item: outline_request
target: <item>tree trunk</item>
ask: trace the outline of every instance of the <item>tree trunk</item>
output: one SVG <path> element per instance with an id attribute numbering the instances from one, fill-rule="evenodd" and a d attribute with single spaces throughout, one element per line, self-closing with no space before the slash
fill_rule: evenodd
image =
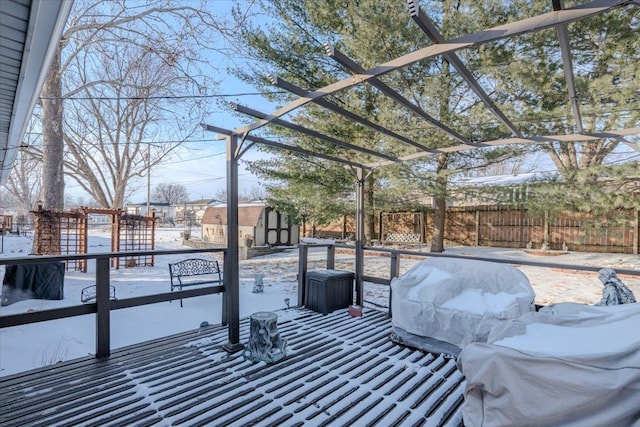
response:
<path id="1" fill-rule="evenodd" d="M 365 186 L 365 231 L 365 244 L 370 245 L 372 240 L 375 235 L 375 222 L 374 201 L 373 178 L 373 174 L 366 180 L 368 181 Z"/>
<path id="2" fill-rule="evenodd" d="M 431 248 L 431 252 L 444 252 L 444 247 L 447 191 L 448 178 L 447 174 L 449 155 L 448 153 L 440 153 L 437 159 L 434 198 L 433 231 L 433 238 Z M 451 83 L 449 63 L 445 58 L 442 62 L 442 70 L 441 87 L 439 103 L 439 111 L 440 119 L 446 123 L 451 115 L 451 109 L 449 105 L 451 94 Z M 443 20 L 447 23 L 448 9 L 445 4 L 443 7 Z"/>
<path id="3" fill-rule="evenodd" d="M 42 88 L 42 107 L 43 113 L 42 117 L 43 147 L 42 197 L 44 208 L 48 210 L 62 210 L 64 206 L 64 182 L 63 167 L 64 143 L 62 126 L 63 122 L 63 111 L 61 85 L 60 62 L 60 45 L 54 57 Z"/>
<path id="4" fill-rule="evenodd" d="M 433 238 L 431 248 L 431 252 L 444 252 L 444 242 L 446 211 L 447 181 L 447 177 L 446 173 L 448 164 L 449 157 L 447 153 L 442 153 L 438 155 L 434 201 L 433 228 Z"/>

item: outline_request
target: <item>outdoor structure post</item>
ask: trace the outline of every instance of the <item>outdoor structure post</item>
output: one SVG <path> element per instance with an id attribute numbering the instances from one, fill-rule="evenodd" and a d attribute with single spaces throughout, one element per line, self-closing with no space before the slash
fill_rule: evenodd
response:
<path id="1" fill-rule="evenodd" d="M 363 294 L 364 256 L 364 247 L 365 235 L 364 231 L 365 225 L 365 218 L 364 214 L 365 202 L 365 190 L 364 186 L 366 177 L 363 168 L 357 168 L 356 171 L 357 184 L 356 197 L 356 236 L 355 259 L 356 302 L 356 305 L 363 306 Z"/>
<path id="2" fill-rule="evenodd" d="M 475 211 L 475 246 L 479 246 L 480 238 L 480 212 L 477 208 Z"/>
<path id="3" fill-rule="evenodd" d="M 633 234 L 633 242 L 632 246 L 633 254 L 637 255 L 639 253 L 640 227 L 639 209 L 634 209 L 634 218 L 633 225 L 634 229 Z"/>
<path id="4" fill-rule="evenodd" d="M 298 245 L 299 250 L 298 271 L 297 280 L 298 278 L 298 306 L 302 307 L 305 303 L 305 293 L 307 264 L 308 250 L 308 246 L 303 243 Z"/>
<path id="5" fill-rule="evenodd" d="M 399 276 L 400 274 L 400 254 L 396 251 L 392 251 L 390 255 L 391 260 L 390 269 L 390 281 Z M 391 285 L 390 283 L 389 296 L 389 307 L 388 314 L 391 319 L 392 316 L 392 294 Z"/>
<path id="6" fill-rule="evenodd" d="M 97 257 L 96 260 L 96 348 L 96 358 L 106 358 L 110 356 L 110 297 L 109 290 L 110 274 L 109 257 Z"/>
<path id="7" fill-rule="evenodd" d="M 335 268 L 335 249 L 336 249 L 334 245 L 331 245 L 327 247 L 327 260 L 326 264 L 327 264 L 326 268 L 332 270 Z"/>
<path id="8" fill-rule="evenodd" d="M 238 211 L 238 147 L 237 136 L 231 135 L 226 137 L 227 143 L 227 253 L 223 272 L 224 292 L 223 296 L 226 309 L 226 320 L 228 324 L 228 333 L 229 341 L 223 347 L 225 351 L 232 353 L 240 351 L 244 348 L 239 339 L 239 238 Z"/>

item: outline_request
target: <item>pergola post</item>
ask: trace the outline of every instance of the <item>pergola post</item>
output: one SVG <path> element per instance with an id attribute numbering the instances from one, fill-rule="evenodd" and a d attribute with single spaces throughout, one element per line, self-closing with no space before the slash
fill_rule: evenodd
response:
<path id="1" fill-rule="evenodd" d="M 365 206 L 365 173 L 363 168 L 356 168 L 357 187 L 356 192 L 356 235 L 355 258 L 355 270 L 356 292 L 356 304 L 363 307 L 363 286 L 364 266 L 365 218 L 364 212 Z"/>
<path id="2" fill-rule="evenodd" d="M 224 286 L 223 303 L 226 309 L 225 317 L 228 324 L 228 333 L 229 341 L 223 347 L 227 352 L 234 353 L 244 348 L 239 339 L 239 236 L 238 213 L 238 146 L 237 135 L 226 136 L 227 146 L 227 253 L 224 266 Z"/>

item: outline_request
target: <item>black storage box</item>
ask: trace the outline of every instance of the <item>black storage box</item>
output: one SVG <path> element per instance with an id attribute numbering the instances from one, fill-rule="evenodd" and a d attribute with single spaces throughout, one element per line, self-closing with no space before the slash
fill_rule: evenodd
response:
<path id="1" fill-rule="evenodd" d="M 347 308 L 352 304 L 353 298 L 353 289 L 354 275 L 352 272 L 337 270 L 319 270 L 306 272 L 306 291 L 305 306 L 310 309 L 325 315 L 337 309 Z"/>

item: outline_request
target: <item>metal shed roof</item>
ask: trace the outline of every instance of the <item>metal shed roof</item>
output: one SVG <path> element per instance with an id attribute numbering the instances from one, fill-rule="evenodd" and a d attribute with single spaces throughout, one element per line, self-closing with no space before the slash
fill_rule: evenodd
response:
<path id="1" fill-rule="evenodd" d="M 0 16 L 0 185 L 6 181 L 26 130 L 26 126 L 38 96 L 55 49 L 60 38 L 74 0 L 3 0 Z"/>

